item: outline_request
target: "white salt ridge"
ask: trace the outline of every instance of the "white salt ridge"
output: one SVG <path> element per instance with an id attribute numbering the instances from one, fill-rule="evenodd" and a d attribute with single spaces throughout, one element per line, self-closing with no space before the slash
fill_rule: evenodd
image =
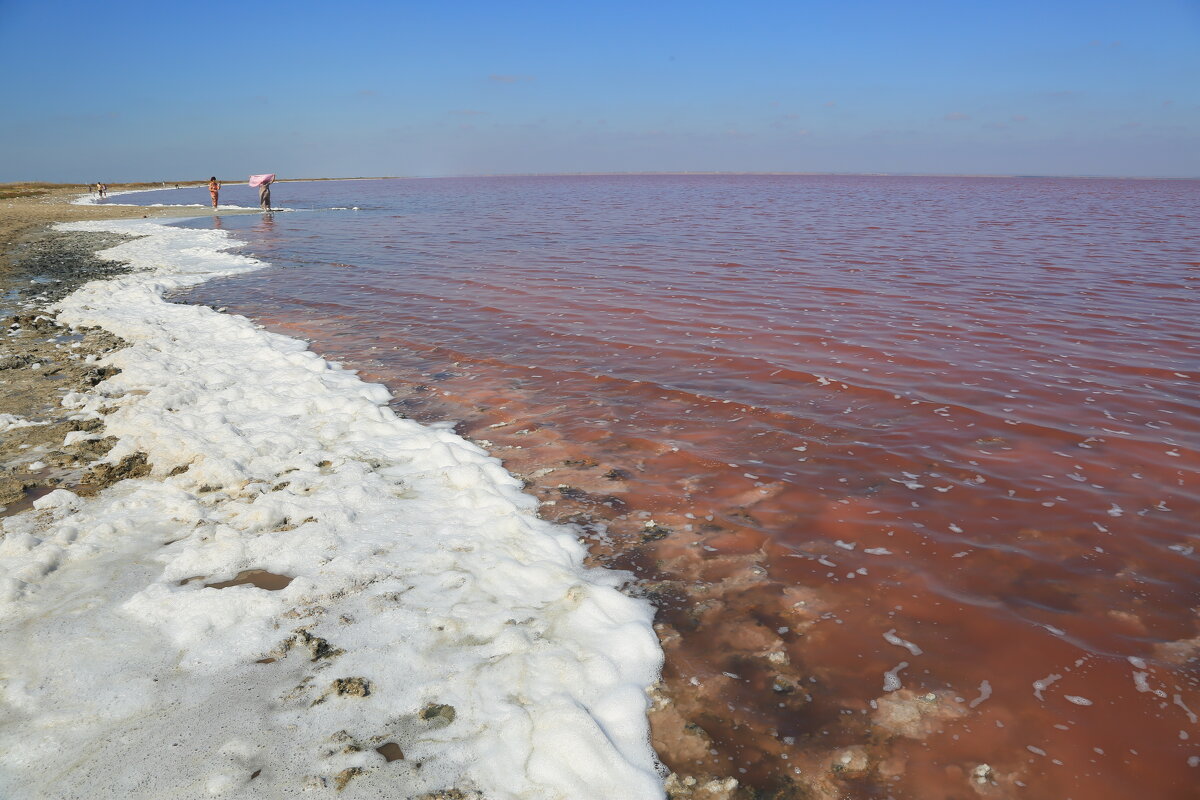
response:
<path id="1" fill-rule="evenodd" d="M 34 421 L 14 415 L 5 413 L 0 413 L 0 433 L 4 433 L 13 430 L 21 428 L 45 425 L 49 423 L 44 422 Z"/>
<path id="2" fill-rule="evenodd" d="M 142 203 L 138 204 L 130 203 L 109 203 L 103 205 L 110 206 L 141 207 L 152 208 L 170 207 L 175 208 L 210 208 L 212 203 L 174 203 L 170 204 L 158 203 Z M 130 194 L 138 194 L 157 191 L 165 191 L 180 188 L 194 188 L 199 190 L 208 188 L 206 184 L 201 186 L 189 187 L 166 186 L 129 190 L 107 192 L 107 198 Z M 77 205 L 99 205 L 99 197 L 94 194 L 83 194 L 72 199 L 69 203 Z M 259 207 L 252 207 L 224 204 L 220 204 L 214 211 L 226 210 L 259 211 Z M 272 211 L 294 211 L 289 208 L 273 208 Z M 244 185 L 240 183 L 226 183 L 221 186 Z"/>
<path id="3" fill-rule="evenodd" d="M 453 787 L 503 798 L 661 798 L 665 793 L 648 737 L 646 687 L 656 680 L 662 660 L 649 605 L 617 591 L 627 575 L 583 566 L 585 552 L 571 529 L 538 519 L 535 500 L 487 453 L 452 433 L 398 418 L 386 407 L 388 392 L 320 359 L 296 340 L 263 331 L 243 318 L 162 300 L 163 293 L 262 264 L 234 253 L 224 233 L 173 228 L 141 221 L 69 223 L 63 229 L 148 235 L 105 252 L 138 270 L 114 280 L 87 284 L 60 304 L 62 322 L 104 326 L 132 344 L 102 360 L 123 370 L 91 391 L 64 399 L 84 419 L 111 405 L 104 433 L 120 439 L 107 460 L 145 451 L 154 470 L 149 478 L 124 480 L 89 500 L 61 490 L 39 500 L 38 509 L 0 520 L 0 797 L 283 798 L 314 788 L 329 796 L 341 776 L 344 798 L 405 797 Z M 282 590 L 204 587 L 253 568 L 295 578 Z M 397 743 L 405 757 L 387 764 L 374 747 Z"/>
<path id="4" fill-rule="evenodd" d="M 108 198 L 124 195 L 138 193 L 169 190 L 176 187 L 161 186 L 139 189 L 115 191 L 109 191 L 105 194 Z M 100 197 L 93 193 L 86 193 L 73 198 L 69 203 L 77 205 L 98 205 Z M 131 204 L 114 204 L 117 205 L 133 205 Z"/>

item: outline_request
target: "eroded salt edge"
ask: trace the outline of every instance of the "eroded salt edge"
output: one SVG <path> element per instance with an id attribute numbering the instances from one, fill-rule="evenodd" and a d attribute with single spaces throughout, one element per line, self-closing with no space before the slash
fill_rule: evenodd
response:
<path id="1" fill-rule="evenodd" d="M 114 206 L 156 208 L 170 207 L 175 208 L 209 208 L 211 204 L 197 203 L 183 204 L 175 203 L 171 204 L 157 203 L 148 204 L 136 203 L 105 203 L 104 206 Z M 178 186 L 164 186 L 138 189 L 115 191 L 107 192 L 106 197 L 110 198 L 124 195 L 145 193 L 183 188 Z M 100 205 L 99 199 L 96 195 L 90 193 L 78 195 L 69 202 L 73 205 Z M 259 211 L 259 207 L 251 207 L 221 204 L 213 211 L 232 210 Z M 245 185 L 240 183 L 226 183 L 222 186 L 239 185 Z M 289 211 L 293 209 L 277 208 L 273 211 Z M 208 188 L 202 185 L 194 188 L 201 189 Z"/>
<path id="2" fill-rule="evenodd" d="M 38 502 L 41 509 L 4 519 L 0 554 L 0 795 L 74 797 L 284 797 L 344 781 L 343 797 L 408 796 L 450 787 L 481 790 L 487 798 L 662 798 L 664 789 L 648 739 L 645 687 L 657 679 L 662 659 L 649 605 L 619 592 L 624 575 L 583 566 L 584 550 L 569 529 L 538 519 L 535 500 L 486 452 L 448 431 L 397 418 L 386 406 L 389 394 L 309 352 L 302 342 L 261 330 L 244 318 L 162 300 L 168 291 L 263 265 L 235 253 L 223 232 L 180 229 L 142 220 L 68 223 L 60 228 L 144 236 L 104 252 L 133 266 L 134 274 L 87 284 L 58 305 L 61 322 L 103 326 L 131 343 L 106 360 L 123 371 L 88 394 L 66 398 L 86 418 L 108 405 L 104 434 L 119 437 L 108 461 L 145 451 L 154 470 L 149 478 L 124 480 L 89 500 L 58 492 Z M 251 568 L 296 577 L 284 590 L 203 587 Z M 405 758 L 388 764 L 374 747 L 397 742 Z"/>

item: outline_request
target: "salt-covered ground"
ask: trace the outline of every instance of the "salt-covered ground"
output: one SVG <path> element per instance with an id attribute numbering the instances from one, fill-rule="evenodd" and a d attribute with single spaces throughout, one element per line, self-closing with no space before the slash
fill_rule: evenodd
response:
<path id="1" fill-rule="evenodd" d="M 211 209 L 215 213 L 258 212 L 258 208 L 233 204 L 221 204 L 214 208 L 208 203 L 169 204 L 159 203 L 147 204 L 129 205 L 134 208 Z M 86 194 L 75 197 L 70 201 L 72 205 L 110 207 L 114 205 L 125 205 L 121 203 L 100 203 L 100 197 L 95 194 Z M 114 198 L 122 195 L 139 194 L 181 188 L 177 186 L 154 188 L 141 188 L 106 192 L 106 198 Z M 207 186 L 197 187 L 197 195 L 207 195 Z M 278 211 L 286 211 L 291 209 L 272 209 Z"/>
<path id="2" fill-rule="evenodd" d="M 538 519 L 535 503 L 494 458 L 451 432 L 399 418 L 386 407 L 388 393 L 306 350 L 304 344 L 208 308 L 167 303 L 163 293 L 262 265 L 235 253 L 222 232 L 177 229 L 144 220 L 67 223 L 62 228 L 143 236 L 105 252 L 133 266 L 134 274 L 87 284 L 56 305 L 61 323 L 103 327 L 131 344 L 105 359 L 121 373 L 65 400 L 81 420 L 103 419 L 104 429 L 71 437 L 117 436 L 106 461 L 129 468 L 146 461 L 152 470 L 86 499 L 61 489 L 37 501 L 33 510 L 0 521 L 0 797 L 291 797 L 306 789 L 349 797 L 411 797 L 449 789 L 487 798 L 659 798 L 664 790 L 647 734 L 645 688 L 656 680 L 661 661 L 649 605 L 620 593 L 623 574 L 585 567 L 575 531 Z"/>

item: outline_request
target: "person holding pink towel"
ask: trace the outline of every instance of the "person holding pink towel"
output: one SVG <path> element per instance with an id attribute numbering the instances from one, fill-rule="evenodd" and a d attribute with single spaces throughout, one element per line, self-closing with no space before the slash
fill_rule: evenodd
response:
<path id="1" fill-rule="evenodd" d="M 276 179 L 274 174 L 251 175 L 248 184 L 251 187 L 258 186 L 259 190 L 260 205 L 263 211 L 271 211 L 271 205 L 270 184 Z"/>

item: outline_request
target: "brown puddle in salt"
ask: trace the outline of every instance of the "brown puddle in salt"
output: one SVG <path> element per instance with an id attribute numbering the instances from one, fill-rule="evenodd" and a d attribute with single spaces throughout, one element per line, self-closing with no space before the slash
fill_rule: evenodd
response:
<path id="1" fill-rule="evenodd" d="M 206 588 L 223 589 L 238 586 L 248 585 L 269 591 L 278 591 L 284 589 L 294 580 L 293 576 L 280 575 L 263 570 L 247 570 L 240 573 L 231 580 L 204 584 Z M 184 585 L 204 580 L 204 576 L 194 576 L 179 581 L 179 585 Z"/>

